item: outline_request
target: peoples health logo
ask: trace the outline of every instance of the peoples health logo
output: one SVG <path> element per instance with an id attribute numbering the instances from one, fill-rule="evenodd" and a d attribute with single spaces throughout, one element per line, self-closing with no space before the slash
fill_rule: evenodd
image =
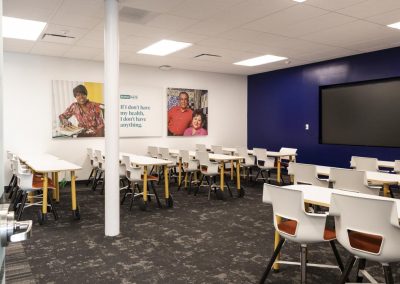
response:
<path id="1" fill-rule="evenodd" d="M 138 96 L 136 95 L 128 95 L 122 94 L 121 96 L 120 94 L 120 99 L 138 99 Z"/>

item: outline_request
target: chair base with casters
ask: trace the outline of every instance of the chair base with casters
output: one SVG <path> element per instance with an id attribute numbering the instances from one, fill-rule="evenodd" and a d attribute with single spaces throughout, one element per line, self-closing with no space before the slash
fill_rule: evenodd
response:
<path id="1" fill-rule="evenodd" d="M 147 208 L 147 204 L 144 204 L 143 199 L 143 191 L 141 187 L 139 186 L 139 182 L 133 180 L 125 190 L 124 196 L 122 197 L 121 201 L 121 205 L 124 205 L 123 204 L 126 199 L 128 195 L 131 195 L 130 209 L 131 211 L 135 200 L 136 199 L 141 198 L 141 201 L 139 201 L 139 208 L 144 212 Z M 159 208 L 162 208 L 161 202 L 160 202 L 157 191 L 154 185 L 154 182 L 158 181 L 157 177 L 148 176 L 148 181 L 153 192 L 152 194 L 148 193 L 147 196 L 148 200 L 151 201 L 151 196 L 154 196 L 156 200 L 157 204 Z"/>
<path id="2" fill-rule="evenodd" d="M 217 199 L 222 200 L 224 199 L 224 195 L 219 186 L 216 182 L 215 175 L 213 180 L 210 179 L 213 177 L 202 174 L 202 177 L 199 182 L 198 186 L 195 191 L 194 193 L 195 197 L 200 189 L 200 187 L 205 186 L 209 187 L 208 196 L 208 200 L 210 200 L 211 192 L 213 191 L 215 194 L 217 198 Z M 228 190 L 231 197 L 233 197 L 233 195 L 230 188 L 228 183 L 226 181 L 225 186 Z M 206 181 L 206 184 L 204 184 L 204 181 Z"/>
<path id="3" fill-rule="evenodd" d="M 192 190 L 192 184 L 196 184 L 197 185 L 199 184 L 199 180 L 196 178 L 194 181 L 193 178 L 196 173 L 195 171 L 191 171 L 187 172 L 184 171 L 184 180 L 181 180 L 179 185 L 177 191 L 180 191 L 181 188 L 183 183 L 185 183 L 185 187 L 183 188 L 187 189 L 187 193 L 190 194 Z M 187 188 L 186 184 L 186 180 L 187 181 L 189 185 Z"/>

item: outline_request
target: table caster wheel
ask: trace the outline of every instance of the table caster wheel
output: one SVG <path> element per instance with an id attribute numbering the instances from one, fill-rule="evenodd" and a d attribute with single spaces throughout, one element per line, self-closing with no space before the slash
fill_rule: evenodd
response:
<path id="1" fill-rule="evenodd" d="M 141 199 L 137 202 L 139 202 L 139 208 L 141 211 L 145 211 L 147 210 L 148 202 L 143 200 L 144 199 Z"/>
<path id="2" fill-rule="evenodd" d="M 72 212 L 73 216 L 74 221 L 75 220 L 80 220 L 81 216 L 80 213 L 80 209 L 78 205 L 75 211 L 74 209 Z"/>
<path id="3" fill-rule="evenodd" d="M 173 199 L 171 195 L 170 194 L 169 198 L 166 199 L 166 205 L 168 208 L 172 208 L 173 206 Z"/>
<path id="4" fill-rule="evenodd" d="M 243 198 L 245 195 L 245 191 L 243 187 L 240 187 L 238 194 L 239 199 L 240 198 Z"/>
<path id="5" fill-rule="evenodd" d="M 38 215 L 38 221 L 40 225 L 42 225 L 46 223 L 47 219 L 47 213 L 42 213 L 42 211 L 40 210 L 37 215 Z"/>
<path id="6" fill-rule="evenodd" d="M 224 200 L 224 195 L 223 191 L 220 190 L 222 189 L 216 188 L 215 190 L 216 196 L 218 200 Z"/>

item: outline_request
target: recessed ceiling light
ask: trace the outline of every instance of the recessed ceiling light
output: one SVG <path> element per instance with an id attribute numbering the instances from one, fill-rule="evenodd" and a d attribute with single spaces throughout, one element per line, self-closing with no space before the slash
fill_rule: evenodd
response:
<path id="1" fill-rule="evenodd" d="M 293 1 L 301 3 L 301 2 L 305 2 L 307 0 L 293 0 Z"/>
<path id="2" fill-rule="evenodd" d="M 173 41 L 171 40 L 162 40 L 160 41 L 155 43 L 137 52 L 137 53 L 142 54 L 147 54 L 160 56 L 164 56 L 173 53 L 177 51 L 188 47 L 192 45 L 191 43 Z"/>
<path id="3" fill-rule="evenodd" d="M 27 40 L 33 40 L 31 41 L 37 40 L 40 35 L 44 29 L 47 23 L 36 21 L 28 20 L 17 18 L 3 16 L 2 20 L 3 26 L 3 37 L 8 38 L 20 39 Z"/>
<path id="4" fill-rule="evenodd" d="M 234 63 L 236 65 L 251 66 L 255 66 L 270 63 L 287 59 L 286 57 L 283 57 L 271 55 L 266 55 L 262 56 L 249 59 Z"/>
<path id="5" fill-rule="evenodd" d="M 391 28 L 400 29 L 400 22 L 397 22 L 392 24 L 386 25 Z"/>

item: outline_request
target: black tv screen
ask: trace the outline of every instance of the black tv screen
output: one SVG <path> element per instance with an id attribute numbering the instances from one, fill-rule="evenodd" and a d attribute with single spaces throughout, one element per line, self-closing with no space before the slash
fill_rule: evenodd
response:
<path id="1" fill-rule="evenodd" d="M 325 86 L 320 86 L 320 129 L 319 136 L 321 144 L 361 145 L 366 146 L 400 147 L 400 78 L 392 78 L 390 79 L 378 80 L 339 85 Z"/>

